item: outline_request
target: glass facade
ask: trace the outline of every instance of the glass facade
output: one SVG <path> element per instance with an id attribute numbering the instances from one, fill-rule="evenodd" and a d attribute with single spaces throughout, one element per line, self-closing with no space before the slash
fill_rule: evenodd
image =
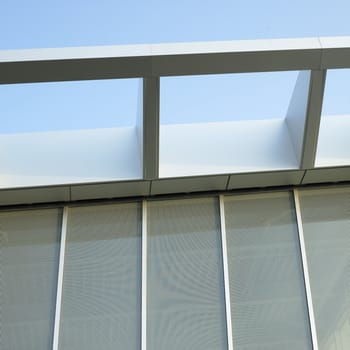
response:
<path id="1" fill-rule="evenodd" d="M 309 189 L 248 194 L 233 194 L 161 199 L 94 205 L 71 206 L 66 209 L 67 226 L 62 224 L 62 208 L 0 211 L 0 348 L 8 350 L 53 349 L 54 333 L 59 335 L 56 350 L 98 349 L 153 350 L 163 349 L 264 350 L 287 349 L 344 350 L 349 348 L 350 290 L 350 187 L 331 187 L 324 189 Z M 58 271 L 63 272 L 62 283 L 58 283 Z"/>
<path id="2" fill-rule="evenodd" d="M 247 350 L 260 349 L 301 349 L 305 350 L 312 349 L 308 325 L 307 307 L 305 297 L 297 228 L 292 199 L 288 192 L 263 195 L 245 195 L 226 197 L 225 204 L 225 212 L 227 235 L 230 292 L 232 319 L 232 328 L 234 348 Z"/>
<path id="3" fill-rule="evenodd" d="M 301 192 L 301 211 L 310 279 L 319 350 L 345 350 L 350 348 L 350 188 L 340 188 L 320 191 L 316 190 Z"/>
<path id="4" fill-rule="evenodd" d="M 141 261 L 141 221 L 140 207 L 137 202 L 124 205 L 112 205 L 106 206 L 74 208 L 69 211 L 62 296 L 61 324 L 60 328 L 59 349 L 102 349 L 106 350 L 119 348 L 126 349 L 140 349 Z"/>
<path id="5" fill-rule="evenodd" d="M 6 212 L 0 213 L 0 331 L 0 348 L 10 350 L 46 350 L 52 348 L 52 342 L 55 313 L 55 305 L 59 256 L 60 226 L 60 210 L 55 209 L 47 210 L 34 210 L 14 212 Z"/>
<path id="6" fill-rule="evenodd" d="M 220 350 L 226 348 L 226 338 L 223 269 L 221 247 L 219 211 L 218 202 L 215 198 L 190 199 L 150 202 L 148 216 L 148 239 L 147 312 L 147 348 L 157 350 L 167 349 L 172 350 L 181 349 L 186 350 L 197 349 Z"/>

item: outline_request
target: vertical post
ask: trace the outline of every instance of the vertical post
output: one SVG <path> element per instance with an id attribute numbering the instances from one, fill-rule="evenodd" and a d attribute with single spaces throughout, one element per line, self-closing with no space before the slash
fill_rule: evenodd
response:
<path id="1" fill-rule="evenodd" d="M 159 178 L 159 129 L 160 119 L 159 115 L 160 97 L 160 77 L 143 77 L 143 129 L 142 146 L 143 162 L 143 179 L 149 180 Z"/>
<path id="2" fill-rule="evenodd" d="M 326 70 L 313 70 L 309 71 L 301 71 L 298 76 L 291 100 L 288 109 L 285 121 L 288 128 L 295 153 L 301 169 L 308 169 L 314 167 L 319 130 L 326 75 Z"/>
<path id="3" fill-rule="evenodd" d="M 303 138 L 301 161 L 300 165 L 302 169 L 306 169 L 313 168 L 315 163 L 316 154 L 319 132 L 324 94 L 326 77 L 326 70 L 312 70 L 311 73 L 307 107 L 305 124 Z"/>
<path id="4" fill-rule="evenodd" d="M 233 340 L 232 329 L 231 308 L 229 282 L 228 260 L 227 243 L 226 228 L 225 219 L 224 196 L 220 194 L 219 198 L 220 216 L 221 235 L 223 263 L 224 283 L 225 302 L 226 310 L 226 316 L 227 334 L 228 340 L 227 342 L 228 346 L 228 350 L 233 350 Z"/>
<path id="5" fill-rule="evenodd" d="M 299 195 L 298 190 L 294 189 L 293 191 L 294 199 L 296 214 L 297 224 L 299 239 L 300 248 L 304 278 L 306 294 L 310 326 L 313 350 L 318 350 L 318 343 L 316 327 L 314 312 L 312 300 L 312 296 L 310 282 L 308 266 L 306 254 L 304 235 L 301 215 Z"/>
<path id="6" fill-rule="evenodd" d="M 53 345 L 53 350 L 58 350 L 59 337 L 60 323 L 61 310 L 62 296 L 63 281 L 64 265 L 65 253 L 66 239 L 67 229 L 68 211 L 68 207 L 64 207 L 63 212 L 61 232 L 61 240 L 60 247 L 59 262 L 58 275 L 57 290 L 56 297 L 55 320 L 54 324 Z"/>
<path id="7" fill-rule="evenodd" d="M 143 199 L 142 206 L 142 279 L 141 286 L 142 284 L 141 316 L 141 350 L 146 350 L 147 346 L 147 202 Z"/>

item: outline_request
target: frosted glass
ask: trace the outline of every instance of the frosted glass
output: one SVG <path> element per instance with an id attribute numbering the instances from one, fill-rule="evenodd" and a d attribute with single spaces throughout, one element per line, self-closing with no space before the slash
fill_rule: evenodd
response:
<path id="1" fill-rule="evenodd" d="M 350 350 L 350 188 L 345 188 L 326 190 L 309 190 L 300 192 L 301 209 L 307 257 L 317 333 L 319 346 L 319 350 Z"/>
<path id="2" fill-rule="evenodd" d="M 167 201 L 150 202 L 148 217 L 148 253 L 147 306 L 148 310 L 147 319 L 147 348 L 151 350 L 218 350 L 227 349 L 226 327 L 220 230 L 220 223 L 217 199 L 209 198 L 207 199 L 186 199 Z"/>
<path id="3" fill-rule="evenodd" d="M 59 349 L 74 350 L 95 350 L 99 349 L 108 350 L 112 349 L 135 350 L 140 350 L 140 341 L 141 307 L 140 303 L 141 289 L 141 218 L 140 207 L 138 203 L 126 204 L 83 207 L 69 209 L 62 301 L 61 325 L 60 330 Z"/>
<path id="4" fill-rule="evenodd" d="M 61 216 L 60 210 L 55 209 L 36 210 L 0 213 L 0 348 L 4 350 L 47 350 L 52 347 L 57 281 Z"/>
<path id="5" fill-rule="evenodd" d="M 296 220 L 289 193 L 281 193 L 250 195 L 242 195 L 225 197 L 225 208 L 227 232 L 228 256 L 232 321 L 233 342 L 235 350 L 277 350 L 286 349 L 301 350 L 312 349 L 303 278 Z"/>

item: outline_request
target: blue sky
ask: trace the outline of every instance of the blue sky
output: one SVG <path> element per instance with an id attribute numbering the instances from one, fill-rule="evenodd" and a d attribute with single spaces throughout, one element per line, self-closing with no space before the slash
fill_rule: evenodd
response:
<path id="1" fill-rule="evenodd" d="M 350 35 L 349 15 L 350 3 L 346 0 L 267 0 L 263 1 L 241 0 L 180 0 L 174 1 L 160 0 L 11 0 L 0 0 L 0 49 L 74 46 L 91 45 L 106 45 L 138 43 L 248 39 L 334 35 Z"/>
<path id="2" fill-rule="evenodd" d="M 158 0 L 149 1 L 75 0 L 46 1 L 42 0 L 0 0 L 0 49 L 8 49 L 125 44 L 196 41 L 350 35 L 350 1 L 301 0 L 235 1 L 180 0 L 176 1 Z M 0 132 L 47 130 L 103 127 L 132 124 L 135 118 L 138 86 L 138 80 L 86 82 L 0 86 L 0 103 L 3 123 Z M 239 118 L 260 118 L 279 116 L 285 112 L 292 91 L 296 76 L 295 72 L 218 77 L 165 78 L 161 82 L 161 122 L 186 122 L 202 120 L 223 120 Z M 330 72 L 325 103 L 326 111 L 337 113 L 350 112 L 346 90 L 337 86 L 347 87 L 350 75 L 344 76 L 342 72 Z"/>

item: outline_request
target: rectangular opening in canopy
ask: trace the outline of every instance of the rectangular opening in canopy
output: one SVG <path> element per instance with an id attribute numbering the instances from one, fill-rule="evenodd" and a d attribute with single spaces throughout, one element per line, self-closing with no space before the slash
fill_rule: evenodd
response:
<path id="1" fill-rule="evenodd" d="M 318 142 L 315 165 L 318 167 L 335 166 L 350 165 L 350 98 L 349 88 L 350 76 L 350 69 L 333 69 L 327 71 L 327 74 L 322 112 Z"/>
<path id="2" fill-rule="evenodd" d="M 297 80 L 298 72 L 294 71 L 281 72 L 253 73 L 176 77 L 161 78 L 160 97 L 160 177 L 188 176 L 206 174 L 264 171 L 287 169 L 295 169 L 299 168 L 300 152 L 305 118 L 309 81 L 309 71 L 302 72 L 301 83 Z M 304 100 L 300 102 L 301 106 L 295 115 L 289 116 L 291 107 L 294 103 L 295 90 L 302 91 Z M 300 133 L 302 137 L 295 137 L 295 130 Z"/>
<path id="3" fill-rule="evenodd" d="M 105 181 L 141 178 L 142 172 L 140 143 L 136 125 L 140 79 L 121 79 L 117 80 L 102 80 L 46 83 L 0 85 L 0 108 L 2 119 L 0 127 L 0 188 Z"/>

